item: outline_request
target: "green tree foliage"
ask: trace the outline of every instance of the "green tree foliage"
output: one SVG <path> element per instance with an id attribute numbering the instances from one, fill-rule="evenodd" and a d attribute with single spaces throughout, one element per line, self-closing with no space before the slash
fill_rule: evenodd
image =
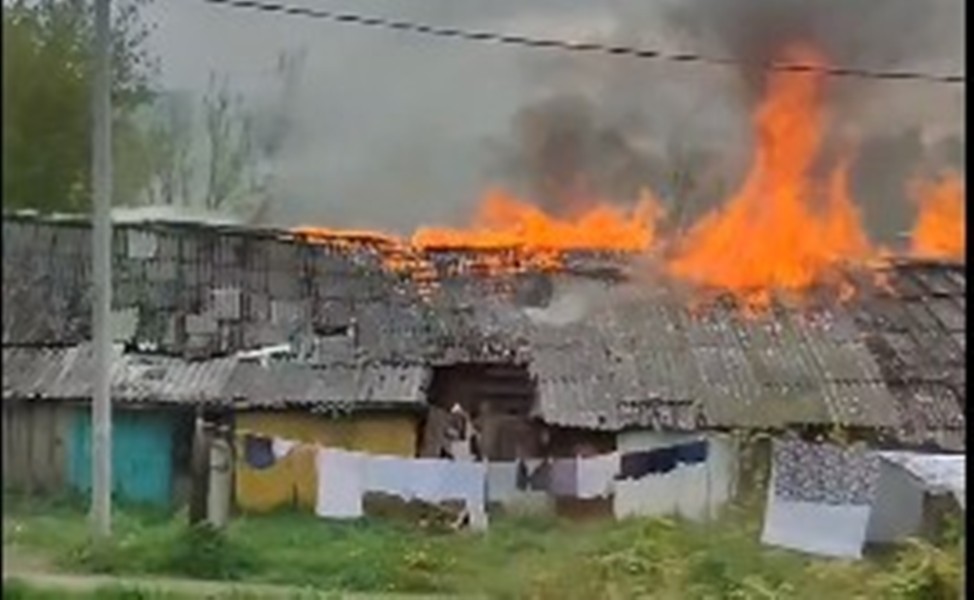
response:
<path id="1" fill-rule="evenodd" d="M 3 146 L 2 157 L 3 205 L 5 209 L 32 208 L 44 211 L 81 212 L 90 206 L 91 124 L 91 43 L 93 39 L 93 3 L 89 0 L 13 0 L 3 3 Z M 136 194 L 148 176 L 148 147 L 132 120 L 135 110 L 151 99 L 150 80 L 155 64 L 144 48 L 149 29 L 139 18 L 139 9 L 151 0 L 129 0 L 114 2 L 112 35 L 113 109 L 116 201 Z"/>

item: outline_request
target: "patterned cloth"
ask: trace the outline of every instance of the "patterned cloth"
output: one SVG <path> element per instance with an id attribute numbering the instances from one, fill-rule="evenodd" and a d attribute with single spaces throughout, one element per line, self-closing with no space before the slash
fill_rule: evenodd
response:
<path id="1" fill-rule="evenodd" d="M 879 474 L 879 457 L 864 447 L 855 446 L 846 448 L 830 444 L 815 444 L 797 440 L 774 440 L 773 457 L 775 469 L 774 495 L 782 500 L 837 505 L 869 505 L 874 498 Z"/>

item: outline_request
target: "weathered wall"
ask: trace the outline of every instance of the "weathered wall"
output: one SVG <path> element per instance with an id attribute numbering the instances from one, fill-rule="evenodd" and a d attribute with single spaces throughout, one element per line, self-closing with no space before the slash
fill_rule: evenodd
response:
<path id="1" fill-rule="evenodd" d="M 277 436 L 288 440 L 380 454 L 403 456 L 416 456 L 418 419 L 410 415 L 391 415 L 367 414 L 336 418 L 304 412 L 247 412 L 236 414 L 237 441 L 245 433 L 254 433 L 270 437 Z M 286 457 L 266 469 L 255 469 L 247 465 L 238 450 L 235 473 L 235 494 L 237 506 L 242 510 L 260 512 L 282 507 L 293 506 L 309 509 L 314 507 L 317 491 L 317 477 L 315 469 L 315 452 L 313 446 L 299 446 Z"/>
<path id="2" fill-rule="evenodd" d="M 735 444 L 729 437 L 716 434 L 688 433 L 670 433 L 646 431 L 621 432 L 617 438 L 618 451 L 622 454 L 633 451 L 650 450 L 703 439 L 707 439 L 709 443 L 707 461 L 692 465 L 680 465 L 669 473 L 658 475 L 650 475 L 638 480 L 617 481 L 613 505 L 613 511 L 616 517 L 677 515 L 690 519 L 699 520 L 715 516 L 720 507 L 732 498 L 735 486 L 737 453 Z"/>
<path id="3" fill-rule="evenodd" d="M 51 494 L 63 491 L 66 483 L 66 477 L 70 427 L 75 410 L 62 404 L 50 402 L 27 401 L 23 402 L 5 402 L 2 411 L 3 469 L 3 485 L 5 489 L 28 493 L 42 493 Z"/>
<path id="4" fill-rule="evenodd" d="M 383 267 L 382 259 L 373 247 L 343 248 L 297 241 L 280 235 L 188 225 L 141 224 L 116 226 L 113 238 L 113 311 L 136 316 L 134 330 L 122 336 L 175 355 L 208 356 L 298 339 L 311 339 L 319 331 L 349 326 L 354 319 L 358 348 L 377 360 L 416 360 L 439 352 L 446 323 L 431 324 L 430 308 L 419 300 L 419 290 L 406 278 Z M 90 228 L 82 221 L 53 222 L 7 217 L 3 220 L 3 344 L 70 345 L 90 340 Z M 350 361 L 352 356 L 319 356 L 311 349 L 307 360 Z"/>
<path id="5" fill-rule="evenodd" d="M 112 467 L 113 491 L 120 499 L 162 506 L 172 506 L 174 499 L 174 444 L 176 440 L 176 425 L 178 417 L 177 412 L 154 409 L 132 410 L 116 409 L 113 413 L 112 434 Z M 82 409 L 76 409 L 72 418 L 68 467 L 68 480 L 74 489 L 87 493 L 91 488 L 91 426 L 90 411 Z M 180 443 L 189 442 L 181 439 Z"/>

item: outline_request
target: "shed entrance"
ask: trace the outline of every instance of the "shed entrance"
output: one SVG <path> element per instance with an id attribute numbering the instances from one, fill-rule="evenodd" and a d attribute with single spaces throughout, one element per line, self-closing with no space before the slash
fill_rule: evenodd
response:
<path id="1" fill-rule="evenodd" d="M 420 443 L 422 456 L 442 456 L 447 440 L 443 439 L 447 432 L 442 423 L 450 420 L 451 413 L 456 414 L 458 409 L 466 416 L 473 431 L 473 452 L 476 457 L 491 460 L 513 460 L 519 457 L 532 457 L 541 455 L 541 427 L 530 418 L 536 395 L 536 384 L 525 365 L 505 364 L 462 363 L 434 368 L 428 396 L 430 406 Z"/>

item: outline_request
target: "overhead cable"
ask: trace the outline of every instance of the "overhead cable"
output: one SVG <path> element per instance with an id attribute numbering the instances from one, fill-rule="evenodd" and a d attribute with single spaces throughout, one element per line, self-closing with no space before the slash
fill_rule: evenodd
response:
<path id="1" fill-rule="evenodd" d="M 963 85 L 966 81 L 965 75 L 959 74 L 906 71 L 875 70 L 864 68 L 812 64 L 782 63 L 749 64 L 734 59 L 708 56 L 689 52 L 670 52 L 661 50 L 595 42 L 575 41 L 533 37 L 489 31 L 478 31 L 354 13 L 292 5 L 266 0 L 202 0 L 206 3 L 240 9 L 326 20 L 337 23 L 362 26 L 443 38 L 522 47 L 592 53 L 678 63 L 691 63 L 724 66 L 749 66 L 770 71 L 816 73 L 837 77 L 895 81 L 915 81 L 936 84 Z"/>

